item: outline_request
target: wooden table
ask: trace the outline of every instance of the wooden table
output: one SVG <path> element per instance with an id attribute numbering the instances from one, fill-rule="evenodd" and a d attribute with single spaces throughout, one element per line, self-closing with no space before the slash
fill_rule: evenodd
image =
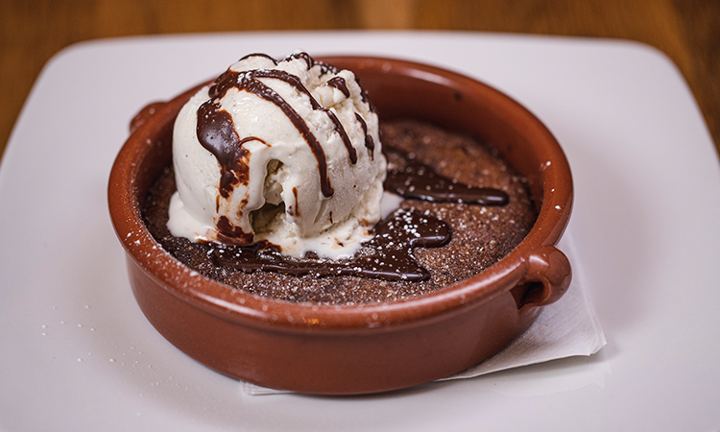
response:
<path id="1" fill-rule="evenodd" d="M 134 35 L 177 33 L 276 30 L 365 29 L 434 29 L 560 35 L 628 39 L 643 42 L 658 48 L 672 59 L 685 77 L 699 104 L 717 147 L 720 152 L 720 1 L 710 0 L 449 0 L 220 0 L 205 1 L 183 0 L 0 0 L 0 155 L 4 149 L 14 124 L 33 84 L 45 63 L 58 51 L 69 45 L 83 40 Z"/>

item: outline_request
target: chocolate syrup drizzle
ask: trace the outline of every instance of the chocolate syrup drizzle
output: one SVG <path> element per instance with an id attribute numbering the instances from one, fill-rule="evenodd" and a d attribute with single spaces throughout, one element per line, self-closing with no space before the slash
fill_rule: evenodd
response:
<path id="1" fill-rule="evenodd" d="M 365 138 L 365 147 L 368 149 L 371 159 L 374 160 L 374 153 L 375 145 L 374 141 L 372 137 L 368 132 L 367 124 L 363 118 L 359 113 L 355 113 L 356 119 L 360 124 L 364 134 Z"/>
<path id="2" fill-rule="evenodd" d="M 270 271 L 298 276 L 312 274 L 317 276 L 346 275 L 394 280 L 421 281 L 429 278 L 429 273 L 416 262 L 412 254 L 414 247 L 440 247 L 450 242 L 451 228 L 446 222 L 417 210 L 399 209 L 375 226 L 373 238 L 363 244 L 362 252 L 349 259 L 335 260 L 317 259 L 310 257 L 299 259 L 282 255 L 277 247 L 266 242 L 252 244 L 252 233 L 245 233 L 222 217 L 218 224 L 219 239 L 227 244 L 214 248 L 211 257 L 216 265 L 245 272 Z M 247 91 L 278 106 L 297 128 L 317 159 L 322 194 L 329 198 L 335 193 L 327 176 L 327 163 L 323 149 L 301 116 L 278 94 L 258 79 L 263 78 L 277 79 L 286 82 L 308 97 L 314 110 L 322 110 L 328 115 L 347 148 L 350 162 L 356 164 L 357 155 L 344 128 L 333 112 L 322 107 L 302 84 L 298 77 L 279 70 L 258 69 L 243 72 L 227 71 L 219 77 L 209 90 L 210 100 L 202 104 L 198 110 L 197 132 L 200 143 L 217 158 L 221 166 L 220 194 L 227 199 L 235 185 L 249 182 L 249 169 L 245 159 L 249 153 L 242 144 L 254 140 L 265 143 L 259 138 L 250 136 L 241 138 L 235 130 L 231 116 L 220 107 L 219 101 L 230 88 Z M 507 194 L 499 190 L 473 187 L 455 182 L 434 172 L 429 166 L 407 157 L 410 163 L 403 168 L 389 170 L 384 188 L 408 199 L 417 199 L 435 202 L 456 202 L 485 205 L 504 205 L 508 199 Z M 308 69 L 317 64 L 321 65 L 323 73 L 337 73 L 337 68 L 315 61 L 307 53 L 296 53 L 285 59 L 303 58 L 306 62 Z M 356 112 L 356 118 L 364 131 L 366 149 L 374 156 L 375 144 L 363 118 Z M 328 84 L 349 96 L 349 90 L 343 77 L 329 79 Z M 262 54 L 253 54 L 243 57 L 258 56 L 269 57 Z M 363 91 L 362 98 L 370 103 Z"/>
<path id="3" fill-rule="evenodd" d="M 331 87 L 335 88 L 339 90 L 343 93 L 346 98 L 350 98 L 350 92 L 347 86 L 345 79 L 341 77 L 335 77 L 327 81 L 327 85 Z"/>

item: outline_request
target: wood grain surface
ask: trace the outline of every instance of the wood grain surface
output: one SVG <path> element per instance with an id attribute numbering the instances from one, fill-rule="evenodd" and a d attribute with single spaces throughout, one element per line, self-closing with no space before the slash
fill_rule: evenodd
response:
<path id="1" fill-rule="evenodd" d="M 425 29 L 474 31 L 629 39 L 651 45 L 667 54 L 681 70 L 699 104 L 717 147 L 720 151 L 720 0 L 350 0 L 218 0 L 206 1 L 182 0 L 0 0 L 0 147 L 1 155 L 28 93 L 45 63 L 56 53 L 68 45 L 85 40 L 133 35 L 180 33 L 272 30 L 373 29 Z"/>

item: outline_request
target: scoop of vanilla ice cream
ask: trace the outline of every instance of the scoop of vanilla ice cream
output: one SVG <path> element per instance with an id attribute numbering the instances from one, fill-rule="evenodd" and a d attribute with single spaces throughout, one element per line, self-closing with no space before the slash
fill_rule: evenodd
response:
<path id="1" fill-rule="evenodd" d="M 305 53 L 297 52 L 280 62 L 261 54 L 247 56 L 234 64 L 211 85 L 202 89 L 190 99 L 180 112 L 174 125 L 173 158 L 177 189 L 171 200 L 168 226 L 172 234 L 193 240 L 241 245 L 275 245 L 285 254 L 300 257 L 310 250 L 322 257 L 335 258 L 352 255 L 371 234 L 372 227 L 381 219 L 380 205 L 386 171 L 386 161 L 382 153 L 378 129 L 378 119 L 352 72 L 316 62 Z"/>

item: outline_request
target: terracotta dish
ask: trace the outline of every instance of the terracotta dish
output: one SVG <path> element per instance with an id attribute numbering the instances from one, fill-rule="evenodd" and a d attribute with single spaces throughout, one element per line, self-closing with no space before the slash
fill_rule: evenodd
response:
<path id="1" fill-rule="evenodd" d="M 197 89 L 191 89 L 171 101 L 149 105 L 132 121 L 132 133 L 115 161 L 109 180 L 109 207 L 115 230 L 127 253 L 127 268 L 134 295 L 150 323 L 172 344 L 204 365 L 230 376 L 266 387 L 321 394 L 360 394 L 401 389 L 453 375 L 498 353 L 528 328 L 544 306 L 558 300 L 570 285 L 571 269 L 566 256 L 555 247 L 566 226 L 572 208 L 572 180 L 567 160 L 552 134 L 534 115 L 504 94 L 470 78 L 430 66 L 393 59 L 358 57 L 332 57 L 319 60 L 354 71 L 371 97 L 381 120 L 402 117 L 428 121 L 446 128 L 469 133 L 483 141 L 491 142 L 508 162 L 527 178 L 539 215 L 530 233 L 509 255 L 485 271 L 469 279 L 429 294 L 404 301 L 358 306 L 324 306 L 280 301 L 257 297 L 200 276 L 165 252 L 148 232 L 141 218 L 139 204 L 160 172 L 171 163 L 170 132 L 178 110 Z"/>

